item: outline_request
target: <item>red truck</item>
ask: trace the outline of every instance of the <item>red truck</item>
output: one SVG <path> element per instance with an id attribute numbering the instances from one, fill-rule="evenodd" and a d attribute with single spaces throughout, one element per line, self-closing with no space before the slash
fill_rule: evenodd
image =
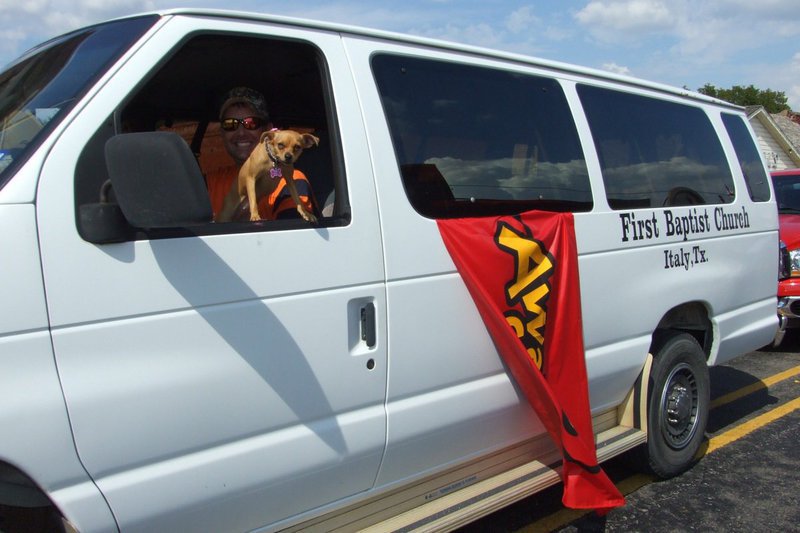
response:
<path id="1" fill-rule="evenodd" d="M 779 326 L 774 343 L 777 347 L 782 340 L 787 329 L 800 327 L 800 169 L 791 169 L 771 172 L 772 179 L 779 211 L 779 231 L 784 261 L 781 277 L 778 287 L 778 304 Z"/>

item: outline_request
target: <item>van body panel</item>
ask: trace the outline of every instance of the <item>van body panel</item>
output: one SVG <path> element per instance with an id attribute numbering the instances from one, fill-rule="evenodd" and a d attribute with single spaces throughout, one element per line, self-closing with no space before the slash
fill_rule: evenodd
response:
<path id="1" fill-rule="evenodd" d="M 766 312 L 774 306 L 774 298 L 770 298 L 721 314 L 717 318 L 721 332 L 728 333 L 720 342 L 719 348 L 709 359 L 709 364 L 722 364 L 740 355 L 745 351 L 752 351 L 751 346 L 763 347 L 771 343 L 777 328 L 777 320 Z"/>
<path id="2" fill-rule="evenodd" d="M 0 316 L 0 362 L 5 370 L 0 373 L 0 427 L 4 427 L 0 460 L 34 480 L 61 508 L 80 519 L 77 523 L 89 530 L 111 530 L 115 523 L 98 489 L 92 482 L 79 460 L 76 452 L 53 353 L 43 289 L 34 204 L 0 205 L 0 249 L 6 251 L 3 276 L 0 282 L 0 296 L 7 311 Z M 16 500 L 14 490 L 5 486 L 6 480 L 0 475 L 0 505 L 42 505 L 34 499 L 35 488 L 31 487 Z M 68 491 L 72 487 L 81 487 L 80 491 Z"/>
<path id="3" fill-rule="evenodd" d="M 0 336 L 23 332 L 46 331 L 48 326 L 47 310 L 43 291 L 34 204 L 0 205 L 0 226 L 5 230 L 0 237 L 0 249 L 4 250 L 4 271 L 0 283 L 0 297 L 14 313 L 3 313 L 0 317 Z"/>
<path id="4" fill-rule="evenodd" d="M 388 284 L 388 301 L 392 311 L 389 316 L 389 375 L 387 409 L 389 429 L 386 455 L 382 464 L 378 485 L 389 484 L 408 479 L 410 471 L 417 477 L 500 448 L 509 442 L 519 442 L 544 431 L 536 416 L 504 369 L 502 360 L 497 353 L 460 277 L 448 275 L 409 279 Z"/>
<path id="5" fill-rule="evenodd" d="M 531 137 L 486 160 L 506 170 L 519 151 L 544 173 L 579 167 L 581 199 L 567 198 L 558 210 L 574 212 L 579 268 L 583 340 L 596 433 L 620 446 L 604 448 L 604 459 L 647 440 L 637 411 L 647 412 L 648 375 L 658 330 L 689 331 L 702 341 L 708 364 L 723 362 L 769 342 L 776 328 L 777 218 L 774 201 L 753 201 L 719 113 L 742 114 L 730 105 L 635 80 L 468 47 L 337 26 L 248 14 L 171 10 L 105 74 L 0 192 L 3 249 L 14 250 L 0 293 L 15 311 L 0 315 L 0 361 L 15 372 L 0 372 L 0 426 L 16 428 L 14 438 L 0 443 L 0 459 L 24 471 L 80 531 L 252 530 L 330 524 L 380 527 L 396 510 L 405 514 L 475 483 L 496 495 L 504 475 L 530 478 L 528 492 L 554 482 L 557 460 L 542 424 L 510 376 L 441 238 L 436 218 L 418 208 L 400 161 L 397 136 L 372 65 L 374 57 L 388 54 L 503 73 L 491 80 L 534 78 L 563 96 L 563 123 L 574 122 L 575 158 L 550 161 Z M 103 147 L 106 138 L 139 128 L 134 111 L 150 110 L 156 128 L 179 130 L 151 95 L 171 96 L 161 83 L 173 59 L 188 57 L 218 37 L 235 51 L 276 47 L 292 53 L 287 77 L 270 83 L 275 120 L 323 131 L 323 142 L 297 164 L 321 155 L 335 202 L 317 225 L 259 222 L 254 226 L 205 222 L 170 233 L 161 228 L 134 228 L 115 242 L 91 243 L 80 236 L 78 210 L 107 175 Z M 656 194 L 633 198 L 628 209 L 606 198 L 608 162 L 581 96 L 586 85 L 683 105 L 707 116 L 730 171 L 733 190 L 701 205 L 639 205 Z M 188 144 L 219 117 L 189 108 Z M 487 511 L 456 496 L 451 507 L 473 518 Z M 418 164 L 435 166 L 435 157 L 421 155 Z M 442 146 L 457 144 L 458 137 L 435 139 Z M 308 171 L 309 181 L 321 185 L 321 175 Z"/>
<path id="6" fill-rule="evenodd" d="M 42 162 L 42 157 L 37 158 L 35 154 L 15 175 L 13 180 L 7 183 L 0 191 L 0 204 L 32 204 L 35 199 L 36 188 L 38 177 L 38 169 Z"/>
<path id="7" fill-rule="evenodd" d="M 0 372 L 0 424 L 5 428 L 15 428 L 4 432 L 0 461 L 19 471 L 36 483 L 32 486 L 19 487 L 16 479 L 6 479 L 7 470 L 0 467 L 0 505 L 43 506 L 48 498 L 73 520 L 75 525 L 85 531 L 113 531 L 117 529 L 114 519 L 102 495 L 83 467 L 77 455 L 53 357 L 51 338 L 45 330 L 0 337 L 0 361 L 4 367 L 13 368 L 13 372 Z M 39 490 L 46 496 L 43 502 Z"/>

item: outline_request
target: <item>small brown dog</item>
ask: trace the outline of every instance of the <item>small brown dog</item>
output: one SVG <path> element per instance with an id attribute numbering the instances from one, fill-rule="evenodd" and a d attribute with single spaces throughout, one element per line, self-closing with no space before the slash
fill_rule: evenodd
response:
<path id="1" fill-rule="evenodd" d="M 286 179 L 286 184 L 302 218 L 309 222 L 316 222 L 316 216 L 305 208 L 301 202 L 293 179 L 294 165 L 304 150 L 318 145 L 320 139 L 308 133 L 300 133 L 293 130 L 281 130 L 273 129 L 262 134 L 258 144 L 241 167 L 237 179 L 225 199 L 223 206 L 217 218 L 217 222 L 227 222 L 233 220 L 235 215 L 246 199 L 249 206 L 250 221 L 261 221 L 258 210 L 258 200 L 274 191 L 280 178 Z"/>

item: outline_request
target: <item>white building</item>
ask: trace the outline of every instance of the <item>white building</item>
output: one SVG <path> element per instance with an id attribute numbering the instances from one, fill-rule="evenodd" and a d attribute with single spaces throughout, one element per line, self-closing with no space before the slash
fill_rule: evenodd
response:
<path id="1" fill-rule="evenodd" d="M 763 106 L 748 106 L 747 110 L 748 118 L 757 138 L 769 170 L 780 170 L 792 168 L 800 168 L 800 124 L 794 120 L 798 120 L 798 115 L 787 111 L 777 114 L 769 114 Z"/>

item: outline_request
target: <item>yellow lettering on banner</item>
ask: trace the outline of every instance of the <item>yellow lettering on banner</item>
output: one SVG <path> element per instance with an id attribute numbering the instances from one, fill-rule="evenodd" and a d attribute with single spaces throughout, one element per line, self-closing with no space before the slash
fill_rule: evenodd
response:
<path id="1" fill-rule="evenodd" d="M 533 336 L 537 343 L 543 346 L 544 342 L 544 337 L 540 331 L 543 331 L 546 324 L 546 311 L 542 310 L 540 313 L 534 313 L 534 316 L 529 321 L 526 328 L 529 334 Z"/>
<path id="2" fill-rule="evenodd" d="M 541 316 L 540 326 L 544 328 L 546 313 L 544 305 L 549 295 L 550 287 L 543 281 L 541 281 L 542 285 L 536 287 L 522 297 L 523 306 L 528 313 Z M 543 344 L 544 338 L 539 339 Z"/>
<path id="3" fill-rule="evenodd" d="M 518 338 L 522 339 L 525 334 L 525 330 L 524 323 L 522 317 L 518 315 L 514 315 L 506 314 L 506 319 L 510 326 L 514 329 L 516 334 Z"/>
<path id="4" fill-rule="evenodd" d="M 513 302 L 517 299 L 519 294 L 529 288 L 536 280 L 552 270 L 552 261 L 543 250 L 540 243 L 517 233 L 507 225 L 503 225 L 497 237 L 497 244 L 516 256 L 517 261 L 516 270 L 516 281 L 506 289 L 508 296 Z"/>
<path id="5" fill-rule="evenodd" d="M 541 370 L 543 363 L 544 331 L 546 323 L 546 303 L 550 293 L 549 278 L 553 272 L 554 260 L 541 243 L 533 238 L 528 228 L 526 234 L 521 234 L 504 222 L 500 222 L 495 237 L 495 241 L 499 248 L 515 257 L 515 276 L 506 286 L 506 300 L 511 305 L 522 304 L 523 314 L 511 309 L 504 313 L 507 321 L 525 347 L 534 364 Z"/>
<path id="6" fill-rule="evenodd" d="M 543 360 L 543 348 L 528 348 L 527 351 L 533 362 L 540 371 L 542 370 Z"/>
<path id="7" fill-rule="evenodd" d="M 529 356 L 535 365 L 541 370 L 543 361 L 543 352 L 540 347 L 532 346 L 533 343 L 528 342 L 529 335 L 543 339 L 535 329 L 535 321 L 531 321 L 526 324 L 522 315 L 508 311 L 505 315 L 507 322 L 515 332 L 517 336 L 523 343 Z"/>

